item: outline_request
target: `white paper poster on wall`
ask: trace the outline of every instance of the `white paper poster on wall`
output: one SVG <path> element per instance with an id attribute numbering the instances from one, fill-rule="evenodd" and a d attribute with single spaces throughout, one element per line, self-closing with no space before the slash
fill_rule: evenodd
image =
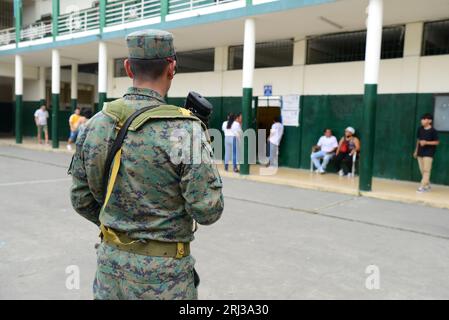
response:
<path id="1" fill-rule="evenodd" d="M 281 110 L 282 122 L 284 126 L 294 126 L 299 127 L 300 97 L 299 95 L 287 95 L 282 97 L 282 106 Z"/>

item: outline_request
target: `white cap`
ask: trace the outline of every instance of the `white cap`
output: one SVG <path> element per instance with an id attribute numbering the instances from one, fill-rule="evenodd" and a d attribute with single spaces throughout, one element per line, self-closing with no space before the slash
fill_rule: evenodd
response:
<path id="1" fill-rule="evenodd" d="M 355 132 L 355 129 L 352 127 L 348 127 L 344 130 L 347 131 L 351 132 L 354 136 Z"/>

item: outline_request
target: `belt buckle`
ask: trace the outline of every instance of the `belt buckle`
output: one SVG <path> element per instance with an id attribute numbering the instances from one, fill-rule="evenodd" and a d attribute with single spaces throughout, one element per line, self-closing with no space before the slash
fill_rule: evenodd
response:
<path id="1" fill-rule="evenodd" d="M 178 242 L 177 245 L 177 251 L 175 259 L 176 257 L 176 259 L 180 259 L 184 257 L 185 251 L 184 243 L 180 242 Z"/>

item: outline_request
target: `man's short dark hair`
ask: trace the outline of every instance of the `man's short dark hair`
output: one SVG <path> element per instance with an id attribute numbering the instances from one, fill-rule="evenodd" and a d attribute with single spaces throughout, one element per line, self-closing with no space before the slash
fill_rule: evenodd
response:
<path id="1" fill-rule="evenodd" d="M 421 120 L 427 119 L 425 120 L 432 120 L 433 122 L 433 115 L 429 113 L 425 113 L 427 114 L 422 115 Z"/>
<path id="2" fill-rule="evenodd" d="M 326 128 L 324 131 L 325 134 L 327 131 L 331 131 L 329 132 L 333 133 L 333 130 L 329 128 Z"/>
<path id="3" fill-rule="evenodd" d="M 154 59 L 150 60 L 142 59 L 137 59 L 129 58 L 130 67 L 135 79 L 140 80 L 148 81 L 152 81 L 156 80 L 161 77 L 169 63 L 166 59 Z"/>
<path id="4" fill-rule="evenodd" d="M 274 119 L 275 122 L 277 122 L 281 123 L 282 119 L 281 116 L 276 116 Z"/>

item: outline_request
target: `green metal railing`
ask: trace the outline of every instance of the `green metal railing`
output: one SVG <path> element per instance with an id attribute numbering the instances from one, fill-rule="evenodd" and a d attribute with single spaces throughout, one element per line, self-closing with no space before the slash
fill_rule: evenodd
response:
<path id="1" fill-rule="evenodd" d="M 100 23 L 100 16 L 98 8 L 91 8 L 83 10 L 76 11 L 66 14 L 60 15 L 58 18 L 58 35 L 63 35 L 92 30 L 99 29 Z"/>
<path id="2" fill-rule="evenodd" d="M 106 26 L 122 24 L 126 23 L 150 18 L 160 16 L 161 10 L 161 5 L 160 0 L 128 0 L 124 1 L 120 1 L 108 2 L 106 6 Z"/>
<path id="3" fill-rule="evenodd" d="M 170 0 L 169 3 L 168 12 L 169 14 L 193 10 L 203 8 L 205 7 L 216 6 L 224 4 L 239 1 L 241 0 Z"/>

